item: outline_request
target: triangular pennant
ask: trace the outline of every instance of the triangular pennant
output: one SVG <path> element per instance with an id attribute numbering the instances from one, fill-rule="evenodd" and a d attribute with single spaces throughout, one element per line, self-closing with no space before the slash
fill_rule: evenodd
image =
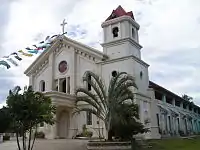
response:
<path id="1" fill-rule="evenodd" d="M 33 55 L 33 54 L 26 53 L 21 50 L 18 51 L 18 52 L 25 56 L 30 57 L 34 56 Z"/>
<path id="2" fill-rule="evenodd" d="M 0 60 L 0 65 L 2 65 L 6 67 L 8 70 L 11 66 L 4 60 Z"/>

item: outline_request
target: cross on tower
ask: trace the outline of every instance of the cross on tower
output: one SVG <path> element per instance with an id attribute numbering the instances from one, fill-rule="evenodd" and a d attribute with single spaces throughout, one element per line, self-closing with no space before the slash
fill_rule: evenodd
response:
<path id="1" fill-rule="evenodd" d="M 62 27 L 62 34 L 66 33 L 64 32 L 64 28 L 67 23 L 66 21 L 65 23 L 65 19 L 64 19 L 61 25 Z"/>

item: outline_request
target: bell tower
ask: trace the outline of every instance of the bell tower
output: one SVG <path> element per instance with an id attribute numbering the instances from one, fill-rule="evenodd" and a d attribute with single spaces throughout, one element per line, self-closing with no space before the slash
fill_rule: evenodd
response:
<path id="1" fill-rule="evenodd" d="M 139 43 L 138 31 L 140 27 L 138 23 L 135 20 L 132 11 L 131 12 L 127 12 L 119 5 L 117 9 L 113 10 L 111 14 L 102 24 L 103 31 L 104 35 L 104 39 L 102 44 L 104 53 L 109 56 L 110 59 L 121 58 L 121 57 L 130 56 L 132 55 L 140 59 L 141 59 L 141 55 L 140 50 L 142 47 Z"/>

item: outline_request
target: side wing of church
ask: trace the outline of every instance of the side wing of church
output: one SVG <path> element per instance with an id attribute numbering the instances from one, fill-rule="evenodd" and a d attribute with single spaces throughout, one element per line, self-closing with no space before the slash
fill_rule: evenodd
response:
<path id="1" fill-rule="evenodd" d="M 140 109 L 140 120 L 144 125 L 150 129 L 150 132 L 142 135 L 137 135 L 149 139 L 158 139 L 162 137 L 177 136 L 181 134 L 196 134 L 200 132 L 200 108 L 194 104 L 186 101 L 177 95 L 169 91 L 153 82 L 149 81 L 148 68 L 150 66 L 141 59 L 141 51 L 142 47 L 139 43 L 138 31 L 140 27 L 138 23 L 135 20 L 132 12 L 127 12 L 120 6 L 111 13 L 111 14 L 102 24 L 104 35 L 104 40 L 102 44 L 103 52 L 97 50 L 85 45 L 66 37 L 54 41 L 54 44 L 41 54 L 27 69 L 25 73 L 29 78 L 29 84 L 33 86 L 34 90 L 43 92 L 52 99 L 53 103 L 57 108 L 55 117 L 57 122 L 52 126 L 44 124 L 40 125 L 39 130 L 44 132 L 46 137 L 50 139 L 57 138 L 73 138 L 82 131 L 82 126 L 85 125 L 89 130 L 93 132 L 93 137 L 99 137 L 99 130 L 102 137 L 105 133 L 105 128 L 102 122 L 92 115 L 93 114 L 83 112 L 76 115 L 71 115 L 75 106 L 75 90 L 79 87 L 85 87 L 91 90 L 90 86 L 86 85 L 82 80 L 85 71 L 90 71 L 94 72 L 103 78 L 107 87 L 114 71 L 125 72 L 134 76 L 138 87 L 135 98 Z"/>

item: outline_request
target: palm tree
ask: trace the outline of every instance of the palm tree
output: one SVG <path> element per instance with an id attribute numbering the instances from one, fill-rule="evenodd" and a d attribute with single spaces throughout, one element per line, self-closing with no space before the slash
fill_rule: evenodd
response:
<path id="1" fill-rule="evenodd" d="M 76 94 L 77 98 L 76 103 L 77 105 L 75 113 L 84 111 L 92 113 L 104 122 L 106 128 L 108 139 L 108 140 L 112 140 L 113 132 L 113 126 L 116 121 L 113 120 L 123 120 L 123 118 L 118 118 L 121 116 L 118 116 L 120 109 L 119 109 L 121 105 L 122 105 L 126 102 L 132 102 L 131 105 L 127 105 L 135 112 L 135 118 L 136 118 L 140 117 L 136 114 L 138 113 L 137 105 L 133 103 L 134 98 L 134 94 L 133 89 L 136 88 L 137 90 L 137 86 L 133 77 L 125 72 L 121 72 L 116 74 L 115 76 L 111 78 L 108 89 L 107 91 L 106 88 L 102 80 L 99 76 L 94 73 L 90 71 L 86 71 L 83 77 L 83 81 L 90 85 L 92 89 L 93 90 L 89 91 L 85 88 L 79 88 L 76 90 Z M 88 104 L 91 107 L 82 107 L 79 102 L 83 102 Z"/>

